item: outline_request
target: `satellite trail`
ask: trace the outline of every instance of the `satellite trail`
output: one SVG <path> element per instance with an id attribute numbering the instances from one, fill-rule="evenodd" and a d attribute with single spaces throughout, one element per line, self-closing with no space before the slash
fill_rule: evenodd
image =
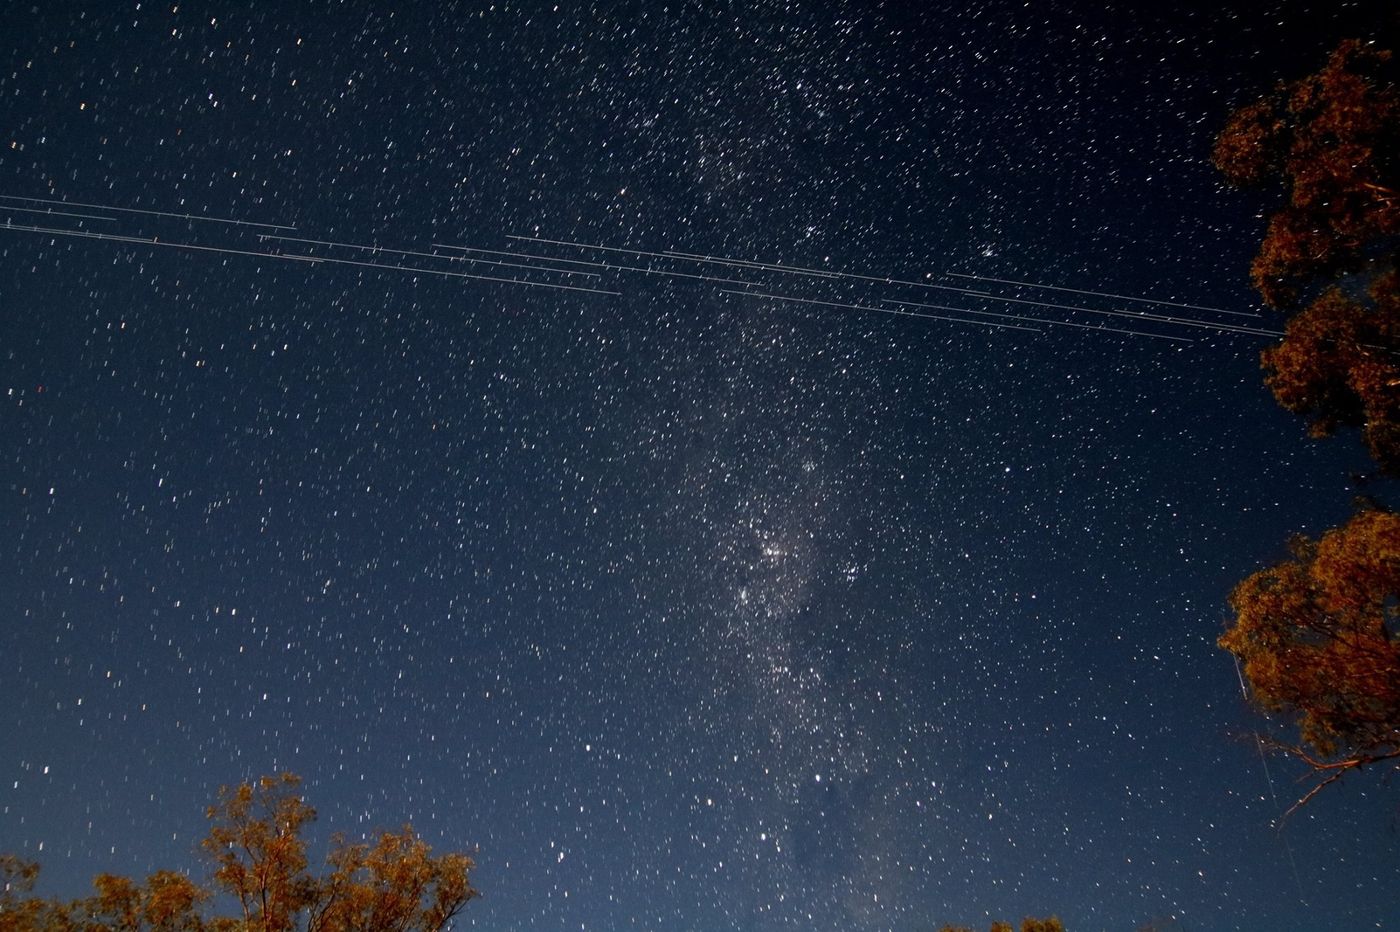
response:
<path id="1" fill-rule="evenodd" d="M 1184 343 L 1192 338 L 1161 331 L 1182 328 L 1254 337 L 1278 337 L 1279 331 L 1178 314 L 1149 311 L 1147 307 L 1188 309 L 1211 314 L 1256 316 L 1218 308 L 1055 285 L 950 272 L 949 277 L 1017 288 L 1016 294 L 858 271 L 825 269 L 674 250 L 649 250 L 536 236 L 506 235 L 507 241 L 537 243 L 545 250 L 528 251 L 431 242 L 427 247 L 410 248 L 288 234 L 292 226 L 176 212 L 15 195 L 0 195 L 0 210 L 78 220 L 79 226 L 44 226 L 5 219 L 4 231 L 81 239 L 155 249 L 168 249 L 303 263 L 312 266 L 343 266 L 611 297 L 629 295 L 643 280 L 674 279 L 694 282 L 699 289 L 714 285 L 713 296 L 733 296 L 1035 334 L 1049 328 Z M 937 290 L 960 295 L 972 302 L 1006 304 L 1052 312 L 1054 316 L 914 301 L 908 289 Z M 1079 294 L 1089 298 L 1138 303 L 1142 309 L 1057 303 L 1024 296 L 1024 288 Z M 641 258 L 640 265 L 604 259 L 545 255 L 548 246 Z M 147 226 L 184 222 L 177 236 L 129 227 L 144 220 Z M 460 271 L 460 263 L 515 271 L 509 276 Z M 1075 319 L 1081 315 L 1133 323 L 1134 327 Z M 565 276 L 588 281 L 572 285 L 536 276 Z M 96 232 L 80 225 L 85 220 L 116 225 Z M 58 208 L 79 207 L 100 213 L 75 213 Z M 718 265 L 730 275 L 709 274 Z M 365 256 L 351 259 L 345 251 Z"/>

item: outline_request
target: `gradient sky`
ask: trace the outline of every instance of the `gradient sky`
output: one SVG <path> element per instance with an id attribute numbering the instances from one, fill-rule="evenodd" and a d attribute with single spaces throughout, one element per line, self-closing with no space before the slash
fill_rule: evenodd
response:
<path id="1" fill-rule="evenodd" d="M 1268 329 L 1245 278 L 1269 201 L 1222 188 L 1207 154 L 1230 108 L 1317 66 L 1337 39 L 1364 32 L 1384 4 L 1259 4 L 935 3 L 132 3 L 7 3 L 0 15 L 0 403 L 0 847 L 43 862 L 46 892 L 77 897 L 96 871 L 195 870 L 205 807 L 219 785 L 286 768 L 302 775 L 323 836 L 413 823 L 435 846 L 478 849 L 480 889 L 461 926 L 494 930 L 912 930 L 1056 912 L 1076 931 L 1175 919 L 1179 929 L 1392 927 L 1399 923 L 1395 789 L 1360 777 L 1328 793 L 1278 831 L 1272 823 L 1300 791 L 1286 762 L 1261 763 L 1231 658 L 1215 649 L 1231 584 L 1280 554 L 1289 532 L 1318 532 L 1344 518 L 1366 462 L 1353 438 L 1312 443 L 1260 384 L 1257 334 L 1091 313 L 1123 308 Z M 1048 308 L 917 286 L 507 239 L 512 235 L 831 270 L 1091 309 Z M 575 275 L 470 262 L 436 243 L 554 257 Z M 954 277 L 950 272 L 1177 301 L 1191 310 Z M 894 304 L 899 300 L 1020 316 L 1018 320 Z M 484 280 L 485 276 L 592 288 L 610 295 Z"/>

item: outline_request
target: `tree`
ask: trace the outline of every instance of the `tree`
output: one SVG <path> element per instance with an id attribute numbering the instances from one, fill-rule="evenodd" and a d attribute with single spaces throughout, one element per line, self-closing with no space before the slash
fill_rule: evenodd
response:
<path id="1" fill-rule="evenodd" d="M 1326 436 L 1341 426 L 1360 427 L 1369 450 L 1385 473 L 1400 476 L 1400 355 L 1400 288 L 1395 277 L 1400 249 L 1400 71 L 1392 53 L 1352 39 L 1339 45 L 1320 72 L 1279 88 L 1274 93 L 1234 113 L 1217 140 L 1213 161 L 1231 182 L 1247 187 L 1280 186 L 1287 200 L 1273 215 L 1252 268 L 1252 280 L 1267 304 L 1296 313 L 1287 323 L 1283 341 L 1261 355 L 1267 383 L 1283 408 L 1308 416 L 1315 436 Z"/>
<path id="2" fill-rule="evenodd" d="M 1038 919 L 1030 917 L 1024 918 L 1021 925 L 1021 932 L 1064 932 L 1063 924 L 1058 918 L 1053 916 L 1045 919 Z M 1002 921 L 994 921 L 989 928 L 989 932 L 1014 932 L 1014 927 L 1009 923 Z M 945 925 L 941 927 L 940 932 L 971 932 L 970 927 L 962 926 Z"/>
<path id="3" fill-rule="evenodd" d="M 148 877 L 144 886 L 124 877 L 103 873 L 94 878 L 95 896 L 72 904 L 65 909 L 66 919 L 77 928 L 118 932 L 202 932 L 206 926 L 198 909 L 211 895 L 186 876 L 172 871 L 157 871 Z"/>
<path id="4" fill-rule="evenodd" d="M 284 774 L 221 789 L 216 804 L 207 811 L 212 825 L 201 846 L 213 866 L 211 891 L 177 872 L 157 871 L 144 884 L 106 873 L 94 879 L 95 895 L 65 904 L 32 896 L 39 865 L 6 855 L 0 857 L 0 932 L 370 932 L 443 932 L 468 902 L 479 895 L 468 879 L 474 863 L 465 853 L 435 855 L 410 826 L 380 835 L 373 843 L 355 843 L 336 835 L 327 862 L 329 870 L 323 878 L 310 874 L 303 831 L 316 817 L 299 793 L 300 778 Z M 238 905 L 239 915 L 206 918 L 201 911 L 216 891 L 226 894 Z"/>
<path id="5" fill-rule="evenodd" d="M 352 843 L 337 834 L 328 859 L 329 875 L 316 879 L 308 873 L 303 828 L 315 819 L 315 811 L 298 795 L 299 777 L 285 774 L 221 790 L 218 804 L 210 808 L 211 829 L 202 846 L 215 863 L 214 881 L 219 888 L 237 898 L 243 913 L 240 929 L 261 932 L 284 932 L 303 927 L 310 932 L 441 932 L 477 893 L 469 881 L 472 859 L 460 853 L 433 857 L 430 848 L 407 825 L 398 833 L 382 833 L 375 844 Z"/>
<path id="6" fill-rule="evenodd" d="M 447 854 L 434 859 L 428 846 L 406 825 L 400 833 L 382 833 L 375 844 L 350 844 L 338 836 L 329 860 L 333 872 L 318 888 L 316 899 L 309 913 L 308 932 L 355 932 L 386 929 L 401 932 L 435 932 L 446 927 L 466 903 L 479 894 L 468 883 L 472 860 L 463 854 Z"/>
<path id="7" fill-rule="evenodd" d="M 1254 283 L 1270 306 L 1292 307 L 1309 285 L 1366 268 L 1371 263 L 1393 264 L 1400 225 L 1400 86 L 1392 53 L 1353 39 L 1340 44 L 1321 71 L 1289 84 L 1232 115 L 1217 141 L 1213 161 L 1231 182 L 1243 186 L 1282 185 L 1288 201 L 1274 213 L 1252 270 Z"/>
<path id="8" fill-rule="evenodd" d="M 1370 507 L 1315 542 L 1301 536 L 1292 543 L 1292 558 L 1253 574 L 1238 585 L 1229 600 L 1237 621 L 1218 643 L 1237 657 L 1259 706 L 1295 720 L 1301 740 L 1273 743 L 1310 766 L 1319 779 L 1294 808 L 1349 773 L 1371 765 L 1400 766 L 1400 644 L 1396 641 L 1400 604 L 1400 515 Z"/>
<path id="9" fill-rule="evenodd" d="M 25 861 L 11 854 L 0 854 L 0 932 L 35 932 L 48 925 L 51 904 L 31 895 L 41 868 L 36 862 Z"/>
<path id="10" fill-rule="evenodd" d="M 1022 920 L 1021 932 L 1064 932 L 1063 924 L 1058 918 L 1053 916 L 1045 919 L 1036 919 L 1028 917 Z"/>
<path id="11" fill-rule="evenodd" d="M 218 802 L 206 812 L 213 824 L 201 846 L 214 862 L 214 886 L 236 898 L 242 910 L 242 929 L 264 932 L 290 932 L 295 916 L 311 907 L 317 897 L 319 884 L 308 875 L 303 827 L 315 820 L 315 812 L 296 791 L 301 780 L 290 773 L 220 790 Z"/>
<path id="12" fill-rule="evenodd" d="M 1400 353 L 1400 276 L 1392 272 L 1377 279 L 1370 288 L 1369 301 L 1346 295 L 1340 288 L 1332 288 L 1287 322 L 1284 341 L 1263 351 L 1261 359 L 1268 385 L 1283 408 L 1310 417 L 1313 436 L 1329 436 L 1339 427 L 1359 427 L 1368 450 L 1385 475 L 1400 476 Z"/>
<path id="13" fill-rule="evenodd" d="M 1352 39 L 1340 44 L 1319 72 L 1279 88 L 1233 114 L 1216 143 L 1214 163 L 1236 185 L 1281 187 L 1286 199 L 1273 215 L 1252 268 L 1252 280 L 1266 303 L 1289 314 L 1282 341 L 1261 354 L 1267 385 L 1283 408 L 1308 417 L 1313 436 L 1327 436 L 1342 427 L 1356 427 L 1384 477 L 1400 477 L 1400 156 L 1400 70 L 1391 51 Z M 1236 618 L 1219 645 L 1235 654 L 1258 707 L 1290 719 L 1298 728 L 1296 740 L 1270 739 L 1273 745 L 1307 764 L 1317 778 L 1298 806 L 1355 769 L 1400 760 L 1400 659 L 1396 654 L 1394 618 L 1400 587 L 1400 517 L 1370 506 L 1316 542 L 1298 538 L 1291 559 L 1257 572 L 1236 586 L 1229 602 Z"/>

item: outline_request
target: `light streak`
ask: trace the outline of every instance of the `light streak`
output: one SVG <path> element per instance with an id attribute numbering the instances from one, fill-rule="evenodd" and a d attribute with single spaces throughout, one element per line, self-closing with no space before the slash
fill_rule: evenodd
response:
<path id="1" fill-rule="evenodd" d="M 1097 326 L 1070 321 L 1065 321 L 934 304 L 896 301 L 907 306 L 933 309 L 965 314 L 988 316 L 1031 323 L 1099 332 L 1105 332 L 1178 342 L 1196 342 L 1188 338 L 1108 326 Z M 967 323 L 984 323 L 980 321 L 949 318 L 938 315 L 927 315 L 874 307 L 777 295 L 761 295 L 776 299 L 892 313 L 946 320 L 952 319 Z M 759 294 L 752 292 L 729 292 L 731 294 Z M 1017 327 L 1013 329 L 1035 329 Z"/>
<path id="2" fill-rule="evenodd" d="M 749 297 L 792 302 L 830 307 L 882 313 L 886 314 L 938 320 L 1001 329 L 1015 330 L 1039 333 L 1043 332 L 1037 328 L 937 315 L 904 310 L 796 297 L 758 292 L 720 289 L 721 293 Z"/>
<path id="3" fill-rule="evenodd" d="M 27 202 L 105 210 L 116 212 L 129 213 L 235 225 L 273 229 L 296 230 L 294 226 L 258 223 L 223 218 L 132 208 L 40 198 L 9 195 L 0 195 L 0 199 L 17 200 Z"/>
<path id="4" fill-rule="evenodd" d="M 531 287 L 619 296 L 620 292 L 551 283 L 408 266 L 368 262 L 339 258 L 310 256 L 286 253 L 256 251 L 131 236 L 9 224 L 0 225 L 0 230 L 32 232 L 106 241 L 120 242 L 176 249 L 241 255 L 318 264 L 329 264 L 371 268 L 451 278 L 493 282 Z"/>
<path id="5" fill-rule="evenodd" d="M 470 247 L 432 243 L 435 247 L 498 255 L 514 256 L 548 261 L 563 262 L 614 271 L 629 271 L 661 276 L 668 276 L 730 284 L 752 285 L 757 283 L 746 280 L 734 279 L 715 276 L 708 276 L 649 267 L 637 267 L 602 261 L 576 260 L 542 256 L 535 254 L 483 249 Z M 624 252 L 634 252 L 630 250 L 617 250 Z"/>
<path id="6" fill-rule="evenodd" d="M 653 257 L 723 264 L 802 274 L 811 274 L 823 277 L 837 277 L 841 274 L 774 264 L 748 262 L 744 260 L 733 260 L 670 252 L 657 252 L 549 239 L 514 235 L 508 235 L 507 239 L 536 242 Z"/>
<path id="7" fill-rule="evenodd" d="M 560 274 L 594 277 L 602 277 L 597 273 L 553 268 L 492 260 L 463 257 L 377 246 L 337 242 L 270 234 L 258 234 L 260 240 L 272 240 L 321 245 L 365 251 L 373 253 L 390 253 L 456 261 L 463 261 L 498 266 L 519 268 L 533 271 L 552 272 Z"/>
<path id="8" fill-rule="evenodd" d="M 836 278 L 890 285 L 899 285 L 973 295 L 993 300 L 1031 304 L 1048 308 L 1083 311 L 1088 313 L 1136 316 L 1130 312 L 1112 312 L 1080 307 L 1037 302 L 946 285 L 843 271 L 823 270 L 804 267 L 759 262 L 675 251 L 654 252 L 575 242 L 513 235 L 507 238 L 582 248 L 662 257 L 678 260 L 718 264 L 736 267 L 831 279 Z M 1059 290 L 1146 303 L 1189 308 L 1236 316 L 1257 317 L 1257 314 L 1143 298 L 1138 298 L 1027 283 L 996 279 L 981 279 L 977 276 L 948 273 L 958 277 Z M 1156 319 L 1190 326 L 1185 318 L 1160 316 Z M 1238 331 L 1267 335 L 1282 335 L 1272 331 L 1243 328 Z M 1198 321 L 1195 326 L 1216 326 L 1210 322 Z M 1218 329 L 1232 329 L 1232 325 L 1222 325 Z M 918 302 L 895 302 L 916 305 Z"/>
<path id="9" fill-rule="evenodd" d="M 1186 309 L 1199 310 L 1229 315 L 1257 317 L 1261 316 L 1256 312 L 1242 312 L 1159 299 L 1138 297 L 1045 284 L 1004 279 L 947 271 L 948 276 L 990 282 L 1051 290 L 1144 303 L 1172 306 Z"/>
<path id="10" fill-rule="evenodd" d="M 1282 332 L 1231 324 L 1214 322 L 1134 311 L 1099 309 L 1037 301 L 1030 299 L 1003 297 L 990 298 L 992 300 L 1060 310 L 1075 311 L 1103 316 L 1107 316 L 1223 331 L 1273 337 L 1283 336 Z M 890 299 L 893 303 L 904 304 L 911 306 L 924 306 L 919 303 L 897 299 Z"/>
<path id="11" fill-rule="evenodd" d="M 108 222 L 115 222 L 116 218 L 87 214 L 59 211 L 48 208 L 29 208 L 5 204 L 0 206 L 0 210 L 36 213 L 53 216 L 59 216 L 83 219 L 100 220 Z"/>

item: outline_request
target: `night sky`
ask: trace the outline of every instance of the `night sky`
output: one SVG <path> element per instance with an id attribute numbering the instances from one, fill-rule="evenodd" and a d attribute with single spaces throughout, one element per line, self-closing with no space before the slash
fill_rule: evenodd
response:
<path id="1" fill-rule="evenodd" d="M 1076 931 L 1175 919 L 1180 929 L 1397 927 L 1399 872 L 1395 787 L 1354 777 L 1276 829 L 1300 789 L 1286 761 L 1262 762 L 1231 657 L 1216 648 L 1231 584 L 1281 554 L 1290 532 L 1317 533 L 1346 517 L 1366 462 L 1354 437 L 1315 443 L 1262 387 L 1256 354 L 1270 340 L 1246 275 L 1270 199 L 1225 189 L 1207 157 L 1229 109 L 1318 66 L 1337 39 L 1366 33 L 1384 6 L 1100 3 L 180 3 L 5 3 L 0 30 L 0 848 L 43 862 L 45 892 L 78 897 L 94 873 L 200 867 L 203 810 L 221 784 L 292 769 L 321 815 L 315 839 L 411 823 L 440 849 L 478 849 L 477 900 L 459 924 L 488 930 L 915 930 L 1056 912 Z"/>

